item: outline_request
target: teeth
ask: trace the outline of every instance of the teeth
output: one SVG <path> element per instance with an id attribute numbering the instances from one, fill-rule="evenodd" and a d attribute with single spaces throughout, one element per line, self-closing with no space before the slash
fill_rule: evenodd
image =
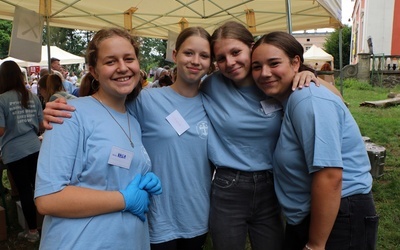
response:
<path id="1" fill-rule="evenodd" d="M 126 78 L 119 78 L 116 80 L 120 82 L 129 80 L 129 77 L 124 77 Z"/>

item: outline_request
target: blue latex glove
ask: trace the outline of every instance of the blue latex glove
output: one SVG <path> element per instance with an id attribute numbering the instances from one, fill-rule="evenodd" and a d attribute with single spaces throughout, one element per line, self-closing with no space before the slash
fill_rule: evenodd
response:
<path id="1" fill-rule="evenodd" d="M 127 211 L 137 216 L 144 222 L 145 220 L 145 213 L 148 212 L 149 200 L 149 194 L 144 190 L 138 187 L 141 179 L 141 174 L 137 174 L 135 177 L 129 184 L 125 190 L 118 191 L 122 194 L 125 201 L 125 207 L 123 211 Z"/>
<path id="2" fill-rule="evenodd" d="M 156 195 L 158 195 L 162 193 L 162 188 L 160 179 L 152 172 L 147 172 L 141 179 L 141 180 L 139 184 L 139 188 L 142 189 L 146 190 L 149 194 Z"/>

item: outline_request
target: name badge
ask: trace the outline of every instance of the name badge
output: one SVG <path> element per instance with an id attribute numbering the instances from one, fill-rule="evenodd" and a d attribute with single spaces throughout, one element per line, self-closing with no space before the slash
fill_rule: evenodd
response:
<path id="1" fill-rule="evenodd" d="M 277 100 L 273 99 L 268 99 L 260 102 L 265 114 L 267 114 L 280 110 L 282 110 L 282 106 Z"/>
<path id="2" fill-rule="evenodd" d="M 108 164 L 114 165 L 120 167 L 127 169 L 130 169 L 131 164 L 134 154 L 133 152 L 114 146 L 113 146 L 109 157 Z"/>
<path id="3" fill-rule="evenodd" d="M 176 110 L 166 117 L 166 119 L 174 129 L 177 133 L 179 136 L 189 129 L 190 127 L 188 124 L 177 110 Z"/>

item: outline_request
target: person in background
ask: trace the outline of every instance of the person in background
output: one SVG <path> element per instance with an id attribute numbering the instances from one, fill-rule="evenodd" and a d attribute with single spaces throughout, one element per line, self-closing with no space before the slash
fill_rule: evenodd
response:
<path id="1" fill-rule="evenodd" d="M 162 87 L 169 86 L 173 84 L 173 82 L 170 76 L 168 75 L 164 75 L 160 77 L 158 83 L 159 81 L 159 86 Z"/>
<path id="2" fill-rule="evenodd" d="M 324 71 L 318 74 L 318 78 L 319 77 L 332 84 L 333 86 L 335 83 L 334 74 L 333 74 L 331 65 L 329 62 L 326 62 L 326 63 L 322 65 L 320 71 Z M 328 74 L 325 72 L 332 72 L 332 73 Z"/>
<path id="3" fill-rule="evenodd" d="M 29 82 L 27 81 L 26 80 L 25 85 L 26 89 L 30 91 L 31 90 L 31 86 Z"/>
<path id="4" fill-rule="evenodd" d="M 62 67 L 60 63 L 60 59 L 52 57 L 50 61 L 51 63 L 51 70 L 60 72 L 62 77 L 62 83 L 64 87 L 64 89 L 67 93 L 72 94 L 73 90 L 74 90 L 74 86 L 70 81 L 66 80 L 64 76 L 66 71 Z M 68 75 L 68 72 L 67 73 Z"/>
<path id="5" fill-rule="evenodd" d="M 73 84 L 71 85 L 76 86 L 77 80 L 78 82 L 78 78 L 75 73 L 76 72 L 71 71 L 70 75 L 69 76 L 69 81 Z"/>
<path id="6" fill-rule="evenodd" d="M 141 80 L 142 89 L 147 88 L 149 85 L 149 83 L 147 79 L 147 73 L 143 70 L 140 71 L 142 82 Z"/>
<path id="7" fill-rule="evenodd" d="M 329 62 L 325 62 L 327 63 L 324 63 L 321 67 L 320 71 L 332 71 L 332 68 L 330 63 Z"/>
<path id="8" fill-rule="evenodd" d="M 19 66 L 13 61 L 4 61 L 0 67 L 0 135 L 2 159 L 3 163 L 7 165 L 17 187 L 21 203 L 23 213 L 28 225 L 28 230 L 18 234 L 18 237 L 25 239 L 31 242 L 35 242 L 39 240 L 39 233 L 37 229 L 36 213 L 37 211 L 33 198 L 33 194 L 35 186 L 36 166 L 40 147 L 40 142 L 37 135 L 43 130 L 43 115 L 40 101 L 37 96 L 26 89 L 22 73 Z"/>
<path id="9" fill-rule="evenodd" d="M 177 77 L 177 67 L 175 67 L 177 66 L 173 67 L 172 71 L 171 69 L 171 75 L 170 73 L 172 81 L 173 82 L 175 82 Z"/>
<path id="10" fill-rule="evenodd" d="M 98 89 L 98 85 L 97 87 L 94 83 L 94 79 L 92 75 L 88 73 L 87 73 L 81 77 L 81 79 L 80 86 L 73 91 L 73 95 L 77 97 L 88 96 L 94 94 Z"/>
<path id="11" fill-rule="evenodd" d="M 32 81 L 31 89 L 30 90 L 33 94 L 37 95 L 38 93 L 38 82 L 36 79 Z"/>
<path id="12" fill-rule="evenodd" d="M 365 145 L 358 127 L 350 112 L 341 99 L 322 85 L 319 89 L 313 85 L 305 89 L 292 91 L 291 84 L 296 73 L 307 69 L 303 64 L 303 47 L 293 36 L 284 32 L 272 32 L 261 37 L 253 47 L 252 60 L 252 75 L 259 88 L 266 94 L 277 100 L 283 107 L 284 113 L 281 131 L 274 155 L 274 167 L 275 189 L 286 219 L 285 249 L 290 250 L 376 249 L 378 220 L 371 191 L 372 185 L 371 168 Z"/>
<path id="13" fill-rule="evenodd" d="M 45 100 L 46 102 L 53 101 L 59 97 L 63 97 L 67 99 L 72 99 L 76 98 L 76 97 L 68 93 L 64 90 L 62 78 L 61 73 L 60 75 L 58 71 L 54 71 L 54 73 L 48 75 L 46 82 Z"/>
<path id="14" fill-rule="evenodd" d="M 49 70 L 46 68 L 42 68 L 40 71 L 39 75 L 39 79 L 45 75 L 49 74 Z"/>
<path id="15" fill-rule="evenodd" d="M 47 86 L 46 81 L 47 83 L 48 74 L 46 74 L 39 78 L 38 85 L 38 95 L 41 101 L 43 109 L 45 108 L 46 104 L 47 100 L 46 102 L 47 97 L 48 99 L 47 94 Z"/>
<path id="16" fill-rule="evenodd" d="M 45 215 L 42 232 L 40 249 L 130 249 L 145 250 L 150 248 L 147 214 L 150 196 L 162 194 L 161 183 L 156 175 L 151 172 L 151 162 L 142 143 L 140 126 L 135 117 L 127 112 L 126 106 L 134 100 L 140 91 L 140 77 L 138 56 L 139 50 L 134 39 L 127 31 L 115 27 L 98 31 L 87 46 L 87 61 L 97 89 L 96 93 L 90 96 L 69 100 L 70 104 L 76 107 L 73 117 L 65 121 L 63 125 L 56 125 L 44 134 L 38 165 L 35 194 L 36 203 L 40 213 Z M 63 147 L 58 146 L 62 140 Z"/>
<path id="17" fill-rule="evenodd" d="M 32 72 L 30 76 L 30 80 L 33 81 L 33 80 L 37 80 L 38 77 L 35 72 Z"/>
<path id="18" fill-rule="evenodd" d="M 165 69 L 160 67 L 160 68 L 157 69 L 155 74 L 154 77 L 153 81 L 151 85 L 152 88 L 155 88 L 160 87 L 159 80 L 159 78 L 163 76 L 164 75 L 168 74 L 168 70 Z"/>

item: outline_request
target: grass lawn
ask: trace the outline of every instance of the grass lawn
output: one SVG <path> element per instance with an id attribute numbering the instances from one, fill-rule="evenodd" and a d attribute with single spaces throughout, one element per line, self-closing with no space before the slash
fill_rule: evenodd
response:
<path id="1" fill-rule="evenodd" d="M 387 99 L 388 92 L 400 93 L 400 85 L 393 89 L 389 89 L 374 87 L 350 79 L 344 82 L 343 94 L 345 99 L 349 104 L 349 108 L 360 128 L 361 132 L 364 136 L 370 137 L 372 142 L 385 147 L 387 155 L 385 161 L 384 175 L 374 180 L 373 187 L 373 193 L 378 213 L 380 217 L 379 226 L 378 244 L 377 249 L 400 249 L 400 231 L 398 228 L 400 221 L 400 128 L 400 106 L 396 106 L 385 108 L 361 107 L 358 105 L 364 101 L 373 101 Z"/>
<path id="2" fill-rule="evenodd" d="M 385 161 L 384 175 L 378 178 L 374 179 L 373 188 L 373 192 L 378 212 L 380 216 L 379 227 L 378 245 L 377 249 L 400 249 L 400 230 L 397 228 L 400 223 L 400 106 L 396 106 L 384 108 L 360 107 L 359 104 L 365 101 L 370 101 L 386 99 L 389 92 L 400 93 L 400 85 L 393 89 L 389 89 L 373 87 L 366 83 L 359 82 L 353 79 L 349 79 L 344 82 L 343 93 L 344 98 L 349 105 L 349 107 L 360 128 L 362 135 L 370 138 L 372 142 L 385 147 L 387 155 Z M 16 208 L 15 203 L 8 197 L 8 206 L 12 223 L 7 241 L 0 241 L 0 249 L 38 249 L 38 243 L 35 244 L 17 239 L 17 234 L 22 230 L 18 223 Z M 205 250 L 212 250 L 212 246 L 209 238 Z M 246 249 L 251 249 L 248 245 Z"/>

